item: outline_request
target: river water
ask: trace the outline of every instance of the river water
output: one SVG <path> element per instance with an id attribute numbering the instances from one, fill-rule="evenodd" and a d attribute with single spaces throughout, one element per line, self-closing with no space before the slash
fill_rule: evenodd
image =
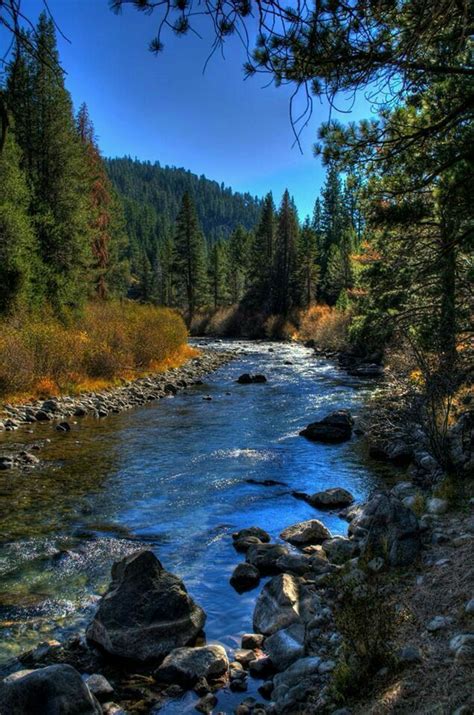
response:
<path id="1" fill-rule="evenodd" d="M 232 547 L 231 532 L 256 524 L 276 538 L 284 527 L 307 518 L 319 518 L 335 533 L 345 533 L 347 525 L 334 514 L 322 513 L 291 496 L 291 490 L 311 492 L 334 486 L 347 488 L 360 500 L 379 483 L 380 471 L 360 456 L 356 438 L 342 445 L 314 444 L 297 435 L 302 426 L 341 406 L 356 413 L 374 384 L 345 375 L 332 362 L 314 357 L 312 351 L 296 344 L 233 342 L 220 341 L 212 346 L 236 351 L 237 359 L 205 378 L 205 384 L 178 395 L 103 420 L 83 419 L 68 433 L 57 433 L 51 424 L 37 425 L 30 435 L 25 431 L 0 435 L 2 450 L 6 442 L 29 441 L 41 444 L 42 467 L 25 473 L 0 472 L 0 657 L 3 661 L 43 640 L 77 631 L 88 621 L 98 596 L 106 587 L 112 561 L 144 545 L 153 549 L 166 568 L 182 577 L 191 594 L 207 613 L 206 635 L 209 642 L 219 642 L 230 648 L 238 645 L 240 633 L 251 631 L 253 605 L 260 589 L 239 596 L 228 583 L 232 571 L 242 558 Z M 238 385 L 235 380 L 242 372 L 265 373 L 268 384 Z M 282 486 L 266 487 L 245 482 L 249 479 L 283 481 Z M 229 696 L 239 703 L 245 695 Z M 179 712 L 170 705 L 166 712 Z"/>

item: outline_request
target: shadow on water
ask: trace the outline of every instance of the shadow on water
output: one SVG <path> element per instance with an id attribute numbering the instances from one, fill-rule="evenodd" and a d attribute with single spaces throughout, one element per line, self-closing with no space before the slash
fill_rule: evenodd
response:
<path id="1" fill-rule="evenodd" d="M 260 525 L 276 537 L 286 525 L 308 518 L 321 518 L 334 533 L 344 533 L 347 525 L 333 513 L 322 513 L 290 495 L 292 490 L 311 492 L 333 486 L 346 487 L 360 500 L 377 484 L 380 474 L 361 460 L 352 443 L 334 446 L 313 444 L 298 436 L 300 428 L 335 408 L 346 407 L 356 412 L 374 384 L 349 377 L 328 361 L 314 358 L 311 351 L 299 345 L 220 342 L 218 346 L 240 351 L 237 359 L 206 378 L 205 384 L 173 397 L 100 421 L 85 418 L 69 433 L 57 434 L 52 425 L 37 425 L 31 434 L 21 434 L 21 440 L 41 443 L 41 467 L 31 472 L 0 472 L 0 627 L 2 631 L 0 658 L 5 659 L 49 637 L 57 637 L 84 624 L 107 581 L 112 561 L 143 545 L 153 549 L 166 567 L 183 577 L 191 594 L 207 611 L 206 637 L 230 647 L 237 646 L 241 632 L 251 630 L 251 616 L 257 591 L 238 596 L 227 582 L 240 557 L 231 546 L 231 532 L 250 525 Z M 269 381 L 264 385 L 239 385 L 234 381 L 243 372 L 263 372 Z M 269 479 L 286 484 L 267 487 L 253 483 Z M 18 434 L 1 436 L 0 444 L 20 439 Z M 166 712 L 179 712 L 170 705 Z"/>

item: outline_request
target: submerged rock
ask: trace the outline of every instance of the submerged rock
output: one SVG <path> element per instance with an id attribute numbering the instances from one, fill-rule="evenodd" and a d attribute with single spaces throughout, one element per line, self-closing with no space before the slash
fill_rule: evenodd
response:
<path id="1" fill-rule="evenodd" d="M 166 571 L 151 551 L 142 549 L 113 564 L 111 585 L 99 604 L 97 612 L 86 633 L 88 639 L 102 648 L 111 655 L 142 662 L 162 658 L 176 648 L 193 643 L 204 625 L 205 613 L 190 597 L 182 581 L 176 576 Z"/>
<path id="2" fill-rule="evenodd" d="M 258 586 L 260 579 L 260 572 L 256 567 L 249 563 L 242 563 L 237 565 L 232 574 L 230 580 L 230 584 L 234 587 L 237 592 L 242 593 Z"/>
<path id="3" fill-rule="evenodd" d="M 225 649 L 219 645 L 208 645 L 194 648 L 187 647 L 177 648 L 168 655 L 154 674 L 157 681 L 167 683 L 177 683 L 187 688 L 191 688 L 200 678 L 210 679 L 219 677 L 229 669 L 229 663 Z"/>
<path id="4" fill-rule="evenodd" d="M 236 381 L 240 384 L 251 384 L 266 383 L 267 381 L 266 377 L 261 374 L 251 375 L 247 373 L 243 373 Z"/>
<path id="5" fill-rule="evenodd" d="M 50 666 L 34 670 L 25 670 L 14 673 L 3 680 L 0 684 L 0 713 L 7 715 L 32 715 L 37 713 L 47 715 L 101 715 L 102 709 L 77 670 L 69 665 L 63 664 Z"/>
<path id="6" fill-rule="evenodd" d="M 339 410 L 328 415 L 321 420 L 311 423 L 304 429 L 299 434 L 312 441 L 317 441 L 325 443 L 339 443 L 350 439 L 354 422 L 353 418 L 347 410 Z"/>

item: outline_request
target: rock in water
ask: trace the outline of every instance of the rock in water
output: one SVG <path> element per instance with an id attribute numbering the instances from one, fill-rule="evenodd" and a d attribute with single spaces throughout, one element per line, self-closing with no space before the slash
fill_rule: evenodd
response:
<path id="1" fill-rule="evenodd" d="M 272 578 L 263 588 L 257 600 L 253 617 L 253 627 L 256 632 L 266 635 L 270 635 L 283 628 L 300 621 L 300 596 L 299 581 L 294 577 L 288 574 L 282 574 Z"/>
<path id="2" fill-rule="evenodd" d="M 332 488 L 318 492 L 310 496 L 308 500 L 311 505 L 321 509 L 328 509 L 347 506 L 353 502 L 354 498 L 351 493 L 344 489 L 336 487 L 337 488 Z"/>
<path id="3" fill-rule="evenodd" d="M 353 418 L 347 410 L 339 410 L 328 415 L 321 420 L 311 423 L 304 429 L 299 434 L 312 441 L 317 441 L 325 443 L 339 443 L 350 439 L 354 422 Z"/>
<path id="4" fill-rule="evenodd" d="M 229 663 L 225 649 L 219 645 L 209 645 L 201 647 L 191 648 L 184 647 L 173 650 L 164 660 L 155 673 L 156 680 L 160 682 L 177 683 L 189 689 L 201 678 L 211 679 L 219 676 L 228 671 Z"/>
<path id="5" fill-rule="evenodd" d="M 326 540 L 332 538 L 329 530 L 317 519 L 300 522 L 286 528 L 280 535 L 282 539 L 295 546 L 302 547 L 309 545 L 319 544 Z"/>
<path id="6" fill-rule="evenodd" d="M 78 671 L 68 664 L 60 664 L 34 670 L 26 670 L 17 672 L 7 677 L 0 684 L 0 713 L 7 715 L 31 715 L 35 714 L 68 715 L 101 715 L 102 709 L 82 679 Z"/>
<path id="7" fill-rule="evenodd" d="M 110 655 L 143 662 L 163 658 L 175 648 L 192 644 L 203 627 L 206 617 L 203 609 L 196 605 L 188 594 L 182 580 L 166 571 L 151 551 L 142 549 L 113 564 L 111 585 L 99 604 L 97 612 L 86 633 L 88 639 L 101 647 Z"/>

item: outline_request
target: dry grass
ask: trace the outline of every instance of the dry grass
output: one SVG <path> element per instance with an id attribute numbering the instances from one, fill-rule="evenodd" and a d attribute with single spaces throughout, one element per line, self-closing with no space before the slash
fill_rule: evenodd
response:
<path id="1" fill-rule="evenodd" d="M 313 340 L 317 348 L 332 350 L 343 350 L 347 348 L 348 342 L 348 332 L 351 316 L 349 311 L 342 311 L 334 307 L 323 305 L 316 305 L 311 307 L 300 315 L 299 322 L 299 329 L 297 334 L 297 338 L 302 341 Z"/>
<path id="2" fill-rule="evenodd" d="M 5 401 L 14 401 L 33 396 L 43 397 L 66 393 L 101 389 L 115 383 L 121 378 L 129 378 L 178 366 L 196 353 L 187 345 L 187 330 L 181 317 L 173 310 L 140 305 L 130 302 L 116 303 L 110 302 L 89 304 L 80 318 L 67 324 L 62 323 L 49 314 L 38 318 L 22 315 L 16 315 L 2 321 L 0 328 L 0 393 Z"/>

